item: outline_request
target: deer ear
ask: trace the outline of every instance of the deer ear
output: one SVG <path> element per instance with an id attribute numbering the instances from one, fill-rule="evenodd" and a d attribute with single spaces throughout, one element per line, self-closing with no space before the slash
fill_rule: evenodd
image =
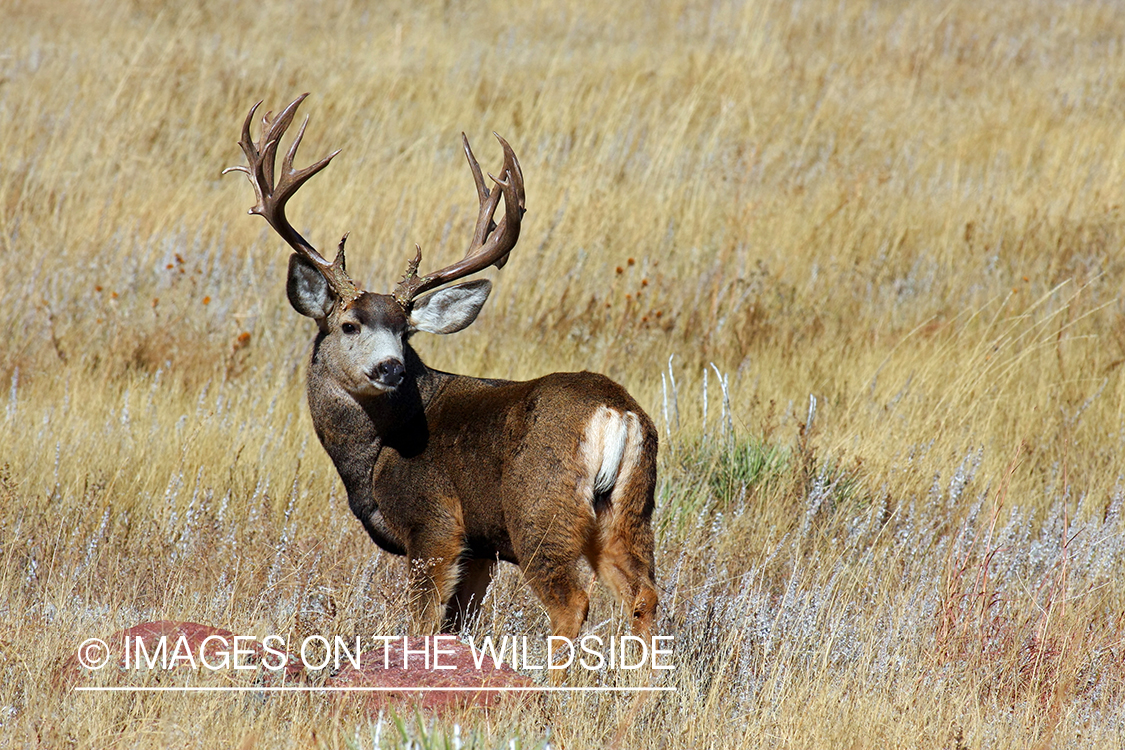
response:
<path id="1" fill-rule="evenodd" d="M 441 289 L 423 297 L 415 302 L 409 317 L 408 328 L 410 332 L 420 331 L 439 334 L 448 334 L 462 330 L 474 322 L 488 297 L 492 286 L 490 281 L 481 279 L 463 283 Z"/>
<path id="2" fill-rule="evenodd" d="M 334 302 L 327 282 L 321 273 L 308 261 L 296 253 L 290 256 L 288 269 L 287 294 L 292 307 L 300 314 L 320 321 L 326 319 L 331 310 Z"/>

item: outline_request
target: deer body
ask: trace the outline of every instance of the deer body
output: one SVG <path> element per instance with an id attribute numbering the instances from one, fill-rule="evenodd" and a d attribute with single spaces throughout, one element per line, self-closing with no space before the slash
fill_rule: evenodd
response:
<path id="1" fill-rule="evenodd" d="M 520 565 L 530 585 L 548 609 L 558 635 L 576 636 L 589 604 L 575 566 L 558 567 L 560 557 L 573 563 L 585 557 L 592 568 L 630 603 L 641 591 L 632 583 L 651 578 L 652 536 L 648 520 L 652 514 L 657 440 L 655 429 L 636 402 L 616 383 L 595 373 L 557 373 L 527 382 L 479 379 L 428 369 L 408 343 L 404 348 L 405 371 L 402 383 L 391 393 L 357 397 L 342 388 L 321 349 L 331 345 L 322 334 L 314 344 L 308 371 L 308 401 L 316 432 L 344 482 L 350 507 L 376 544 L 392 554 L 408 555 L 420 600 L 415 603 L 424 622 L 441 620 L 446 629 L 458 629 L 479 605 L 496 559 Z M 642 601 L 642 615 L 656 604 L 650 596 Z"/>
<path id="2" fill-rule="evenodd" d="M 301 135 L 290 148 L 275 186 L 272 158 L 302 96 L 275 118 L 266 117 L 260 144 L 250 141 L 248 117 L 241 142 L 250 166 L 233 168 L 249 174 L 260 199 L 256 208 L 296 250 L 289 263 L 288 296 L 293 307 L 319 325 L 308 368 L 308 401 L 317 435 L 345 484 L 350 508 L 379 547 L 409 559 L 412 603 L 419 626 L 456 631 L 474 616 L 499 559 L 517 564 L 550 616 L 553 634 L 575 638 L 586 618 L 589 604 L 577 564 L 583 558 L 630 611 L 635 631 L 648 634 L 657 602 L 651 522 L 656 472 L 657 433 L 649 418 L 623 387 L 594 372 L 556 373 L 526 382 L 481 379 L 428 369 L 408 342 L 416 331 L 451 334 L 473 323 L 492 287 L 488 280 L 469 281 L 418 295 L 491 265 L 502 266 L 517 239 L 524 191 L 518 163 L 505 141 L 505 170 L 490 192 L 465 141 L 482 206 L 473 243 L 464 261 L 424 277 L 417 276 L 420 251 L 392 296 L 358 290 L 344 271 L 343 241 L 336 261 L 329 264 L 286 222 L 283 204 L 302 183 L 327 164 L 327 159 L 300 171 L 290 165 Z M 497 224 L 491 220 L 503 194 L 506 216 Z"/>

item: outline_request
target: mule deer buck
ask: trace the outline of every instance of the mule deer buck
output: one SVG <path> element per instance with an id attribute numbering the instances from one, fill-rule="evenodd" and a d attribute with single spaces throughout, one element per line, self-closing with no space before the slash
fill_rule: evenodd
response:
<path id="1" fill-rule="evenodd" d="M 350 508 L 380 548 L 408 558 L 413 615 L 423 630 L 457 631 L 474 616 L 499 560 L 516 563 L 548 612 L 553 634 L 574 639 L 588 615 L 589 598 L 581 583 L 578 564 L 583 557 L 631 613 L 634 632 L 650 634 L 656 603 L 652 523 L 658 435 L 650 419 L 622 387 L 597 373 L 556 373 L 526 382 L 474 378 L 430 369 L 408 343 L 416 331 L 450 335 L 474 322 L 492 287 L 486 279 L 447 285 L 491 266 L 503 267 L 518 240 L 525 199 L 522 171 L 511 146 L 497 135 L 505 157 L 500 174 L 487 186 L 466 137 L 462 141 L 481 205 L 467 253 L 459 263 L 419 276 L 420 247 L 391 295 L 360 290 L 345 270 L 344 237 L 334 261 L 328 262 L 288 223 L 285 204 L 307 180 L 327 166 L 338 151 L 301 170 L 292 167 L 308 118 L 276 169 L 278 146 L 306 95 L 300 96 L 276 116 L 265 115 L 257 144 L 250 132 L 257 104 L 245 119 L 240 144 L 248 163 L 225 170 L 247 173 L 258 200 L 249 213 L 261 215 L 295 252 L 289 259 L 287 290 L 292 307 L 318 324 L 307 375 L 307 397 L 316 433 L 344 482 Z M 502 198 L 505 213 L 493 220 Z"/>

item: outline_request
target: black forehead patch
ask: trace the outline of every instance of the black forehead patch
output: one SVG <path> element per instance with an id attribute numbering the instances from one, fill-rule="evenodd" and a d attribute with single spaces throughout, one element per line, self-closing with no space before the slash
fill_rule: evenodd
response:
<path id="1" fill-rule="evenodd" d="M 391 295 L 365 292 L 348 307 L 356 316 L 361 324 L 366 327 L 386 327 L 396 331 L 405 329 L 407 322 L 406 315 L 402 308 Z"/>

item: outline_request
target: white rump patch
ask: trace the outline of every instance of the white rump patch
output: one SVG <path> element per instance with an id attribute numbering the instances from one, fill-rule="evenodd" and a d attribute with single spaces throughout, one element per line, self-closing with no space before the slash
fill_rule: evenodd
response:
<path id="1" fill-rule="evenodd" d="M 587 425 L 585 435 L 580 448 L 580 453 L 588 470 L 592 495 L 603 495 L 611 492 L 618 483 L 628 476 L 638 459 L 641 446 L 640 424 L 637 415 L 631 412 L 622 413 L 602 405 L 595 412 Z"/>

